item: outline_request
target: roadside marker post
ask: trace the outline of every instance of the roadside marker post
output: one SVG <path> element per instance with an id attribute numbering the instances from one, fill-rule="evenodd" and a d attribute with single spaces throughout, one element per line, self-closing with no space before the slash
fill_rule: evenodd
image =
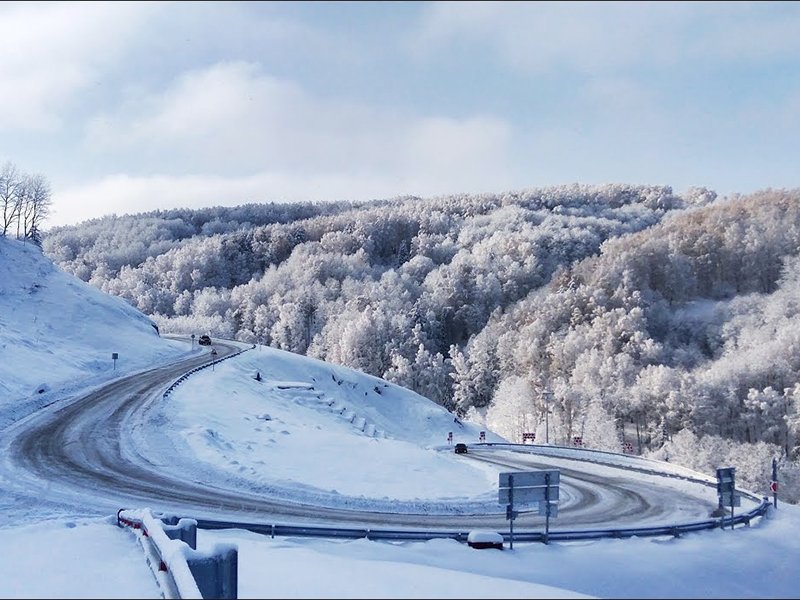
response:
<path id="1" fill-rule="evenodd" d="M 772 464 L 772 479 L 770 483 L 770 489 L 773 494 L 773 504 L 774 508 L 777 508 L 778 485 L 777 464 L 777 459 L 773 457 Z"/>
<path id="2" fill-rule="evenodd" d="M 741 506 L 741 496 L 735 492 L 735 467 L 719 468 L 716 470 L 717 478 L 717 487 L 720 510 L 726 506 L 730 506 L 731 526 L 732 530 L 734 527 L 734 506 Z"/>

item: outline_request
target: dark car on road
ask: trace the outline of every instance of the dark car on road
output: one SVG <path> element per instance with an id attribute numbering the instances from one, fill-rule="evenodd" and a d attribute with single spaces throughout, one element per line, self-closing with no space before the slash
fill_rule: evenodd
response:
<path id="1" fill-rule="evenodd" d="M 212 345 L 212 341 L 209 335 L 201 335 L 199 338 L 198 343 L 201 345 Z"/>
<path id="2" fill-rule="evenodd" d="M 463 454 L 467 453 L 467 445 L 463 443 L 457 443 L 455 446 L 455 453 L 459 454 Z"/>

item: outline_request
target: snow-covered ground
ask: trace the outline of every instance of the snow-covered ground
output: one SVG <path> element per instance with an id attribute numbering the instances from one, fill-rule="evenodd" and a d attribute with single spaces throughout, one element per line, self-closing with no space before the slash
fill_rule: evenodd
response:
<path id="1" fill-rule="evenodd" d="M 450 451 L 446 433 L 453 431 L 453 442 L 477 443 L 481 425 L 455 422 L 451 414 L 416 394 L 351 370 L 261 346 L 187 378 L 152 415 L 161 428 L 134 432 L 125 440 L 173 473 L 202 480 L 214 476 L 290 499 L 300 498 L 329 506 L 432 508 L 444 504 L 488 504 L 497 496 L 497 471 Z M 239 598 L 417 598 L 450 597 L 553 598 L 557 597 L 702 598 L 796 597 L 800 589 L 800 507 L 781 504 L 770 518 L 735 530 L 712 530 L 671 538 L 642 538 L 580 542 L 514 543 L 514 548 L 476 550 L 454 540 L 415 542 L 268 537 L 241 530 L 199 531 L 198 550 L 208 550 L 220 542 L 236 544 L 239 552 Z M 54 273 L 35 249 L 0 239 L 0 414 L 15 420 L 51 401 L 121 375 L 191 354 L 189 345 L 157 336 L 148 320 L 115 299 L 101 295 L 66 275 Z M 92 497 L 84 495 L 82 516 L 68 515 L 47 499 L 47 490 L 35 489 L 26 498 L 12 472 L 0 485 L 0 542 L 6 550 L 0 565 L 0 598 L 159 598 L 162 593 L 132 530 L 117 527 L 115 515 L 95 509 Z M 664 486 L 665 502 L 680 484 L 677 480 Z M 115 372 L 109 363 L 112 350 L 121 354 Z M 49 389 L 39 394 L 31 389 L 47 381 Z M 652 476 L 640 474 L 643 486 L 652 484 Z M 503 441 L 487 430 L 486 441 Z"/>
<path id="2" fill-rule="evenodd" d="M 185 344 L 160 337 L 150 319 L 119 298 L 112 297 L 60 270 L 35 245 L 0 237 L 0 426 L 73 391 L 88 388 L 118 376 L 134 372 L 163 361 L 177 360 L 192 350 Z"/>

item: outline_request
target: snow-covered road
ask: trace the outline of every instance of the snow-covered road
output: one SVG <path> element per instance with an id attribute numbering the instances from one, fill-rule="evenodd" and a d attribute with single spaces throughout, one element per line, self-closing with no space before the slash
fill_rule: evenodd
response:
<path id="1" fill-rule="evenodd" d="M 388 496 L 349 495 L 276 479 L 260 483 L 231 473 L 187 450 L 168 423 L 173 401 L 161 398 L 164 389 L 184 371 L 209 360 L 207 355 L 117 380 L 67 405 L 50 407 L 20 422 L 5 432 L 5 479 L 13 482 L 10 491 L 17 504 L 27 510 L 26 498 L 64 506 L 67 512 L 89 515 L 106 515 L 119 508 L 147 506 L 156 510 L 200 518 L 239 520 L 248 522 L 323 523 L 412 528 L 506 528 L 505 509 L 497 501 L 497 472 L 556 468 L 562 471 L 559 518 L 551 520 L 551 529 L 680 524 L 708 519 L 716 504 L 715 490 L 695 482 L 639 473 L 626 468 L 530 453 L 536 448 L 522 452 L 500 447 L 473 445 L 469 454 L 452 457 L 448 445 L 437 449 L 464 464 L 477 463 L 482 472 L 472 492 L 453 498 L 446 489 L 430 489 L 430 499 L 408 501 Z M 522 510 L 515 526 L 540 530 L 543 519 L 535 510 Z M 220 358 L 241 348 L 234 345 L 216 344 Z M 215 377 L 207 371 L 193 376 L 196 380 Z M 314 445 L 307 445 L 305 452 L 316 452 Z"/>

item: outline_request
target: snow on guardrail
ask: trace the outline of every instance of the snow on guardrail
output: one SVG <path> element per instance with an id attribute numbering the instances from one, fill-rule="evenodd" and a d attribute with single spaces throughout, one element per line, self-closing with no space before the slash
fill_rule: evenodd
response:
<path id="1" fill-rule="evenodd" d="M 212 366 L 239 355 L 256 347 L 254 345 L 251 347 L 245 348 L 238 351 L 192 369 L 184 373 L 169 386 L 162 395 L 163 399 L 167 399 L 171 392 L 190 376 L 195 373 Z"/>
<path id="2" fill-rule="evenodd" d="M 119 527 L 130 527 L 137 537 L 144 551 L 146 559 L 161 589 L 165 599 L 201 599 L 205 598 L 234 599 L 238 598 L 238 548 L 231 544 L 215 544 L 211 551 L 207 553 L 196 551 L 196 537 L 197 521 L 190 519 L 179 519 L 177 525 L 168 525 L 160 518 L 156 518 L 149 509 L 137 510 L 121 510 L 116 514 Z"/>

